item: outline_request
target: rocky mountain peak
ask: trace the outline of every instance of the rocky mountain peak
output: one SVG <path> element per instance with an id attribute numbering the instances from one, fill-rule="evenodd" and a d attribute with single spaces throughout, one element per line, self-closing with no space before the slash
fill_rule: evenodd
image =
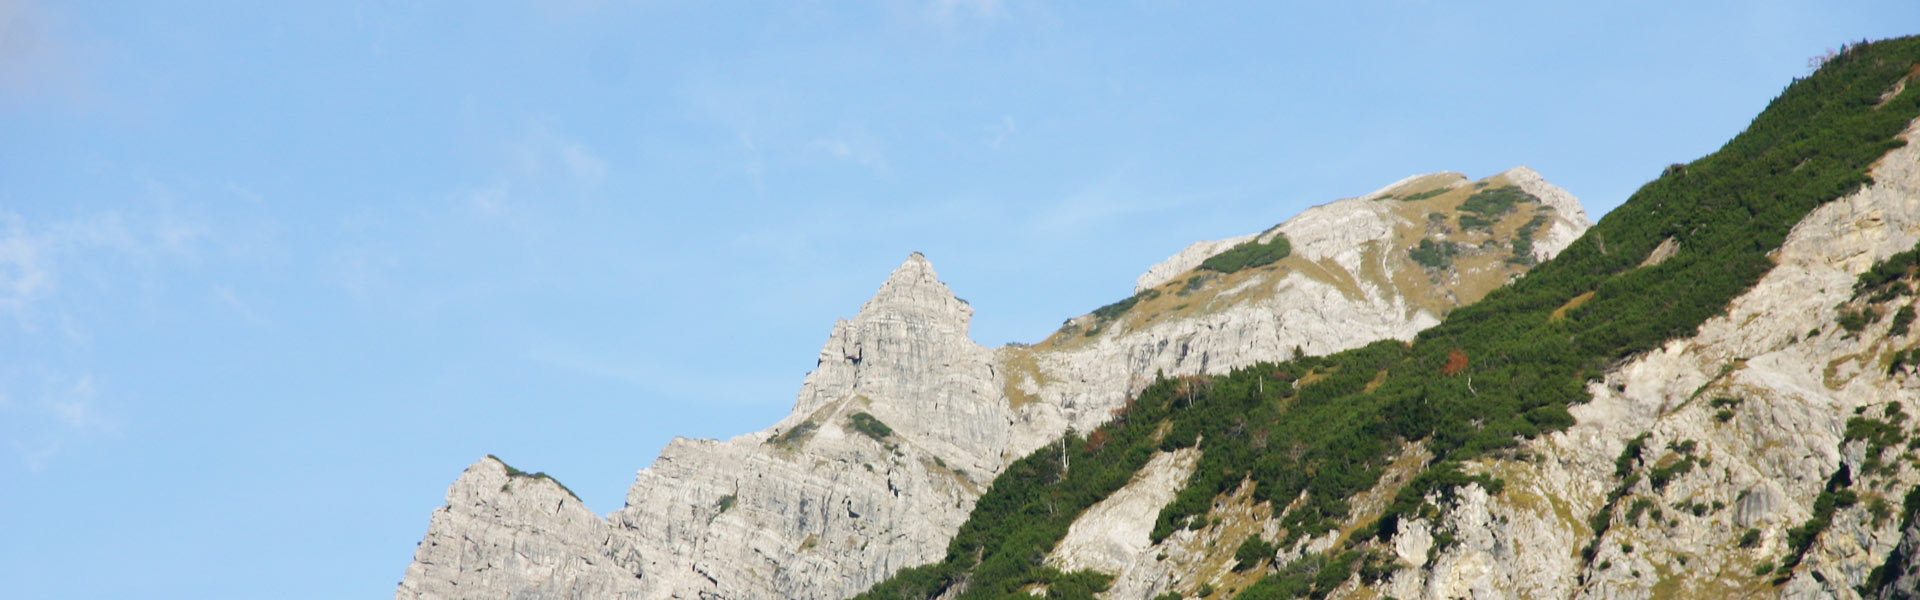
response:
<path id="1" fill-rule="evenodd" d="M 958 361 L 961 356 L 985 352 L 967 336 L 973 309 L 940 281 L 930 262 L 920 252 L 914 252 L 893 272 L 853 318 L 836 322 L 819 354 L 817 367 L 804 383 L 791 420 L 807 418 L 811 412 L 826 404 L 857 396 L 879 400 L 901 397 L 890 389 L 896 382 L 917 380 L 929 375 L 928 369 Z M 984 363 L 984 358 L 963 361 Z"/>
<path id="2" fill-rule="evenodd" d="M 964 336 L 973 311 L 966 302 L 957 298 L 947 286 L 940 281 L 932 265 L 921 252 L 912 252 L 904 262 L 891 273 L 873 297 L 864 304 L 856 320 L 880 313 L 905 311 L 932 317 L 957 327 Z"/>
<path id="3" fill-rule="evenodd" d="M 1542 175 L 1529 167 L 1523 165 L 1515 167 L 1496 176 L 1536 197 L 1544 204 L 1553 208 L 1565 217 L 1585 223 L 1591 223 L 1580 203 L 1568 192 L 1547 182 Z"/>

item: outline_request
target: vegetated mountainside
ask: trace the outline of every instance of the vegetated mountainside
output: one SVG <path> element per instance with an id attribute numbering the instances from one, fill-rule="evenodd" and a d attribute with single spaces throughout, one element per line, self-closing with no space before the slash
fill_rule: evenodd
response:
<path id="1" fill-rule="evenodd" d="M 449 490 L 447 506 L 436 510 L 396 598 L 562 596 L 601 597 L 841 598 L 857 593 L 904 568 L 938 560 L 988 484 L 1013 461 L 1073 430 L 1088 431 L 1106 421 L 1156 375 L 1220 374 L 1259 361 L 1344 350 L 1382 339 L 1405 340 L 1560 251 L 1590 226 L 1576 200 L 1523 167 L 1476 182 L 1448 173 L 1410 178 L 1369 195 L 1325 204 L 1260 234 L 1188 249 L 1151 270 L 1134 296 L 1073 320 L 1041 344 L 983 348 L 966 337 L 972 308 L 949 292 L 922 255 L 909 256 L 853 318 L 836 323 L 789 416 L 765 430 L 724 441 L 676 439 L 635 480 L 624 508 L 602 519 L 591 514 L 555 481 L 523 476 L 490 457 L 471 466 Z"/>
<path id="2" fill-rule="evenodd" d="M 939 562 L 908 570 L 866 592 L 865 598 L 996 598 L 1033 594 L 1056 598 L 1525 597 L 1913 597 L 1920 582 L 1920 461 L 1908 416 L 1920 408 L 1920 336 L 1913 332 L 1920 246 L 1920 91 L 1920 37 L 1855 45 L 1787 89 L 1742 133 L 1712 155 L 1668 169 L 1552 260 L 1403 344 L 1389 341 L 1331 355 L 1252 365 L 1223 376 L 1163 378 L 1140 391 L 1108 425 L 1017 459 L 988 489 Z"/>

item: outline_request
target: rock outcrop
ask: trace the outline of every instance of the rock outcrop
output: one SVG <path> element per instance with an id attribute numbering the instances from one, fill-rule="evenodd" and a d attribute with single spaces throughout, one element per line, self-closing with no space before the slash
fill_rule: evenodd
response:
<path id="1" fill-rule="evenodd" d="M 1089 431 L 1153 376 L 1222 372 L 1255 362 L 1352 348 L 1381 339 L 1408 339 L 1456 306 L 1473 301 L 1563 248 L 1590 225 L 1576 202 L 1523 167 L 1478 182 L 1450 173 L 1413 177 L 1366 196 L 1320 206 L 1266 232 L 1190 247 L 1149 271 L 1126 309 L 1079 316 L 1043 343 L 985 349 L 966 335 L 972 309 L 945 287 L 922 255 L 909 256 L 854 318 L 836 323 L 789 416 L 769 429 L 723 441 L 676 439 L 635 480 L 624 508 L 601 520 L 563 498 L 535 497 L 523 488 L 552 482 L 497 486 L 491 460 L 477 464 L 450 490 L 448 507 L 439 509 L 396 597 L 844 598 L 902 569 L 938 560 L 984 487 L 1009 462 L 1073 429 Z M 1280 235 L 1291 241 L 1292 255 L 1271 264 L 1225 273 L 1198 268 L 1203 261 L 1251 241 L 1270 242 Z M 1525 192 L 1522 203 L 1477 227 L 1456 226 L 1462 203 L 1474 193 L 1511 187 Z M 1446 247 L 1444 262 L 1419 263 L 1413 256 L 1423 239 L 1428 247 Z M 1138 543 L 1127 533 L 1095 544 L 1130 550 Z"/>
<path id="2" fill-rule="evenodd" d="M 396 599 L 504 597 L 572 598 L 639 598 L 645 576 L 637 547 L 555 481 L 545 476 L 522 474 L 490 455 L 468 467 L 449 489 L 446 506 L 434 511 L 428 531 L 396 594 Z"/>

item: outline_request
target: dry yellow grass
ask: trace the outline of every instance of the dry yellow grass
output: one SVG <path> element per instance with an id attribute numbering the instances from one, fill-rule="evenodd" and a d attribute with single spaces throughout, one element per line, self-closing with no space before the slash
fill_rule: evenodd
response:
<path id="1" fill-rule="evenodd" d="M 1478 191 L 1511 184 L 1500 175 L 1472 184 L 1454 173 L 1419 178 L 1387 191 L 1389 198 L 1372 201 L 1392 215 L 1396 224 L 1390 238 L 1361 244 L 1358 265 L 1352 271 L 1329 259 L 1309 260 L 1297 254 L 1268 265 L 1226 274 L 1195 269 L 1169 279 L 1113 321 L 1103 325 L 1096 336 L 1086 336 L 1084 328 L 1062 328 L 1034 347 L 1046 351 L 1082 348 L 1098 337 L 1133 330 L 1161 322 L 1210 314 L 1241 303 L 1272 296 L 1290 273 L 1329 285 L 1353 300 L 1368 300 L 1369 289 L 1385 291 L 1402 299 L 1410 307 L 1441 317 L 1457 306 L 1476 301 L 1525 270 L 1506 262 L 1514 234 L 1536 216 L 1552 210 L 1538 204 L 1523 204 L 1496 219 L 1489 229 L 1468 229 L 1457 227 L 1461 204 Z M 1456 256 L 1450 273 L 1435 274 L 1411 261 L 1406 250 L 1437 234 L 1437 240 L 1476 248 Z M 1442 193 L 1412 201 L 1398 199 L 1444 188 Z M 1430 213 L 1444 216 L 1444 223 L 1428 223 Z M 1090 316 L 1077 319 L 1091 324 Z"/>
<path id="2" fill-rule="evenodd" d="M 1395 459 L 1384 468 L 1381 478 L 1372 488 L 1354 496 L 1350 503 L 1352 509 L 1346 520 L 1342 522 L 1334 543 L 1336 547 L 1342 545 L 1355 530 L 1380 518 L 1399 490 L 1423 469 L 1432 458 L 1423 442 L 1404 444 Z"/>
<path id="3" fill-rule="evenodd" d="M 1388 370 L 1382 369 L 1377 372 L 1375 377 L 1364 386 L 1363 391 L 1370 394 L 1384 384 L 1388 374 Z"/>
<path id="4" fill-rule="evenodd" d="M 1008 346 L 1002 348 L 997 355 L 1000 372 L 1005 374 L 1005 380 L 1002 391 L 1012 409 L 1016 410 L 1038 399 L 1021 389 L 1021 384 L 1028 381 L 1043 387 L 1053 382 L 1038 365 L 1038 360 L 1032 347 L 1022 346 Z"/>
<path id="5" fill-rule="evenodd" d="M 1588 291 L 1572 298 L 1561 306 L 1552 311 L 1549 318 L 1549 322 L 1558 322 L 1564 319 L 1566 314 L 1570 311 L 1576 309 L 1594 297 L 1596 292 L 1592 291 Z"/>

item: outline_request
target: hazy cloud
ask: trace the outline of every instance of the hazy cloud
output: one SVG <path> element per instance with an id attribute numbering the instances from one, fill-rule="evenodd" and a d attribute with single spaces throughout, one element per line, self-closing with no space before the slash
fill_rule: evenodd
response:
<path id="1" fill-rule="evenodd" d="M 1 429 L 14 438 L 14 450 L 30 471 L 42 471 L 65 447 L 100 437 L 120 435 L 124 428 L 124 420 L 120 415 L 104 406 L 100 400 L 101 393 L 92 375 L 58 376 L 43 372 L 38 375 L 40 392 L 36 401 L 24 402 L 11 395 L 0 394 L 0 415 L 5 415 L 13 430 Z"/>
<path id="2" fill-rule="evenodd" d="M 140 280 L 154 286 L 165 280 L 164 270 L 175 264 L 195 262 L 212 233 L 211 225 L 177 214 L 163 205 L 145 212 L 103 211 L 65 220 L 36 223 L 17 213 L 0 210 L 0 312 L 11 315 L 22 330 L 35 330 L 40 320 L 39 307 L 61 294 L 74 292 L 63 288 L 69 278 L 62 275 L 78 266 L 89 267 L 93 276 L 77 280 L 110 287 L 129 278 L 115 272 L 130 267 Z M 62 314 L 61 328 L 85 336 Z"/>
<path id="3" fill-rule="evenodd" d="M 68 95 L 77 91 L 79 79 L 74 49 L 59 36 L 56 17 L 32 0 L 0 0 L 0 91 L 11 94 Z"/>
<path id="4" fill-rule="evenodd" d="M 968 16 L 982 18 L 992 18 L 1005 16 L 1003 3 L 999 0 L 934 0 L 931 7 L 934 14 L 944 19 L 959 16 Z"/>
<path id="5" fill-rule="evenodd" d="M 1166 209 L 1174 204 L 1170 201 L 1149 199 L 1111 189 L 1105 186 L 1091 186 L 1046 206 L 1032 222 L 1035 228 L 1041 231 L 1075 233 L 1102 222 L 1132 215 Z"/>
<path id="6" fill-rule="evenodd" d="M 1000 148 L 1006 139 L 1018 131 L 1017 124 L 1011 115 L 1003 115 L 1001 121 L 987 127 L 987 146 L 996 150 Z"/>
<path id="7" fill-rule="evenodd" d="M 24 321 L 32 304 L 51 289 L 51 284 L 48 267 L 46 263 L 47 241 L 28 232 L 22 218 L 15 214 L 9 213 L 0 216 L 0 221 L 4 221 L 4 230 L 0 230 L 0 310 L 11 314 L 18 320 Z"/>
<path id="8" fill-rule="evenodd" d="M 713 377 L 685 366 L 665 363 L 654 357 L 617 357 L 602 351 L 592 351 L 557 343 L 536 343 L 522 357 L 530 362 L 573 373 L 616 381 L 652 393 L 659 401 L 674 402 L 695 400 L 735 406 L 747 406 L 789 402 L 790 398 L 762 396 L 755 391 L 792 383 L 785 376 L 741 377 L 736 373 L 723 377 Z"/>
<path id="9" fill-rule="evenodd" d="M 834 134 L 815 138 L 810 147 L 836 159 L 879 171 L 888 169 L 888 161 L 882 150 L 882 144 L 862 127 L 852 126 L 843 128 Z"/>
<path id="10" fill-rule="evenodd" d="M 512 145 L 509 151 L 516 170 L 523 176 L 537 178 L 553 175 L 563 176 L 577 183 L 596 184 L 606 175 L 607 163 L 592 148 L 542 123 L 535 122 L 529 125 L 527 132 L 521 140 Z"/>
<path id="11" fill-rule="evenodd" d="M 234 289 L 229 285 L 222 284 L 214 286 L 212 291 L 214 299 L 220 304 L 230 309 L 248 323 L 254 325 L 264 325 L 268 323 L 266 319 L 253 309 L 251 305 L 240 298 Z"/>
<path id="12" fill-rule="evenodd" d="M 508 211 L 508 203 L 510 195 L 509 185 L 503 181 L 492 185 L 486 186 L 469 191 L 465 195 L 467 207 L 477 215 L 485 217 L 497 217 L 505 215 Z"/>

